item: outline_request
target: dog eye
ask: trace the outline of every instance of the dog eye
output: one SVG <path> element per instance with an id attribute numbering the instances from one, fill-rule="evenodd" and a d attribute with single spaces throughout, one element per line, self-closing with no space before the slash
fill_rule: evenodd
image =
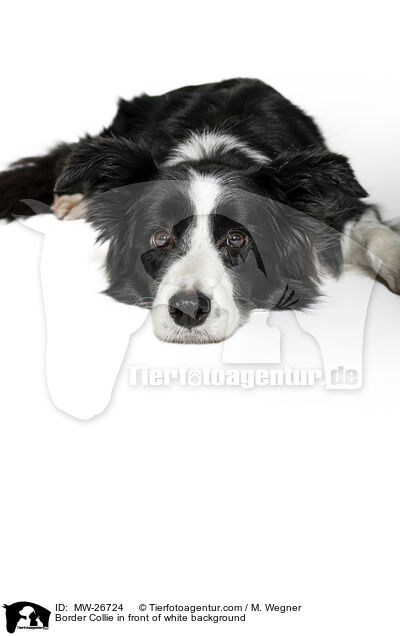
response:
<path id="1" fill-rule="evenodd" d="M 167 246 L 171 241 L 171 235 L 168 231 L 164 230 L 162 230 L 155 232 L 152 236 L 151 241 L 154 246 L 158 248 Z"/>
<path id="2" fill-rule="evenodd" d="M 228 233 L 226 242 L 228 246 L 234 248 L 240 248 L 247 244 L 247 235 L 240 231 L 236 230 L 232 230 Z"/>

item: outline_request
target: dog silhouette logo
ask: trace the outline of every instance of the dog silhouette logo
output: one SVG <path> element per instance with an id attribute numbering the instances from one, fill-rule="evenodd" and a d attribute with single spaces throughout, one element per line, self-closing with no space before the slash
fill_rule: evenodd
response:
<path id="1" fill-rule="evenodd" d="M 48 629 L 49 621 L 51 612 L 45 608 L 35 603 L 23 601 L 25 602 L 17 602 L 10 605 L 3 605 L 6 611 L 6 626 L 8 633 L 14 633 L 16 629 Z"/>

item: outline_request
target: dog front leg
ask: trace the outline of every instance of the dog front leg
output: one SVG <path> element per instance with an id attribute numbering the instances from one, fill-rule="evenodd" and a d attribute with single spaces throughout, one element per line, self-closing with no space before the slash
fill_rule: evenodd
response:
<path id="1" fill-rule="evenodd" d="M 400 235 L 381 221 L 375 209 L 369 208 L 358 221 L 349 223 L 345 229 L 345 234 L 342 245 L 345 264 L 356 265 L 371 270 L 383 280 L 394 293 L 400 294 Z"/>

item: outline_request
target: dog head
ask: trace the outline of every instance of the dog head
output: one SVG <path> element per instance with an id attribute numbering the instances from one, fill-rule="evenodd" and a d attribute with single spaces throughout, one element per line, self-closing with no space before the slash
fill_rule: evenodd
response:
<path id="1" fill-rule="evenodd" d="M 322 149 L 288 152 L 263 165 L 240 165 L 236 160 L 185 162 L 175 165 L 157 165 L 147 147 L 126 139 L 99 138 L 84 141 L 77 145 L 56 184 L 56 192 L 60 194 L 85 193 L 87 200 L 87 219 L 99 232 L 99 239 L 109 242 L 107 267 L 110 283 L 107 293 L 119 301 L 151 308 L 155 333 L 163 340 L 175 342 L 200 343 L 220 341 L 229 336 L 244 322 L 253 309 L 299 309 L 310 305 L 317 297 L 321 269 L 337 273 L 341 267 L 340 230 L 366 194 L 356 180 L 345 158 Z"/>

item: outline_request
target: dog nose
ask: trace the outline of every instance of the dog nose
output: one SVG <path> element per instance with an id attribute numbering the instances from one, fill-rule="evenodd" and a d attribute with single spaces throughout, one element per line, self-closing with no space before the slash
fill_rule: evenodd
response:
<path id="1" fill-rule="evenodd" d="M 180 292 L 171 297 L 169 301 L 169 312 L 171 316 L 178 325 L 190 329 L 199 326 L 206 320 L 211 308 L 211 301 L 204 293 L 193 291 L 195 292 Z"/>

